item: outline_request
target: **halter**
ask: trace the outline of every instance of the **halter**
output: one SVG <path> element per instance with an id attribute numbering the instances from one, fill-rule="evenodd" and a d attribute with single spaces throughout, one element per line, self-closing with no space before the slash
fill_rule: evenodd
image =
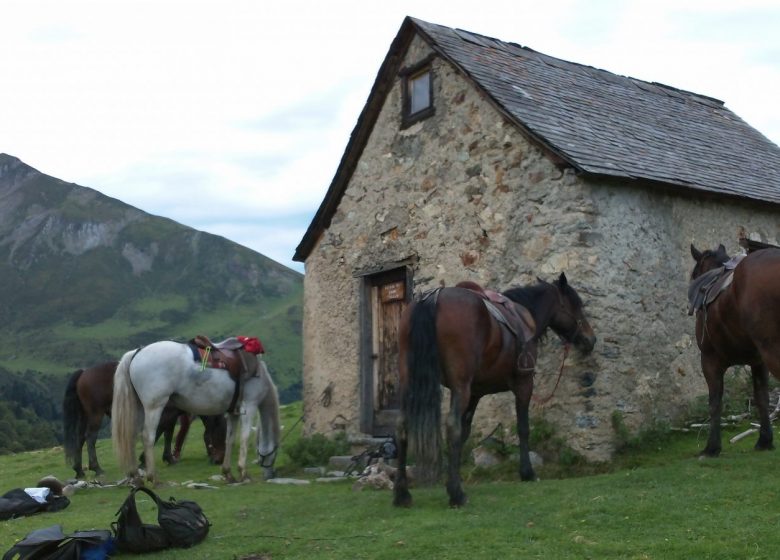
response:
<path id="1" fill-rule="evenodd" d="M 583 319 L 577 317 L 574 313 L 567 309 L 564 303 L 562 294 L 559 288 L 556 287 L 559 303 L 560 310 L 574 321 L 576 326 L 570 336 L 559 335 L 559 337 L 563 339 L 565 346 L 572 345 L 583 329 Z"/>
<path id="2" fill-rule="evenodd" d="M 260 467 L 267 468 L 271 468 L 273 467 L 278 449 L 278 444 L 273 447 L 272 451 L 267 454 L 263 454 L 258 451 L 258 458 L 256 462 Z M 270 464 L 266 464 L 269 457 L 270 457 Z"/>
<path id="3" fill-rule="evenodd" d="M 573 319 L 576 325 L 572 335 L 569 337 L 558 335 L 564 343 L 563 355 L 556 382 L 551 392 L 546 398 L 538 399 L 534 395 L 534 400 L 541 404 L 545 404 L 551 400 L 555 393 L 559 385 L 562 375 L 566 359 L 570 350 L 570 346 L 582 330 L 583 324 L 583 320 L 577 317 L 565 307 L 563 300 L 563 295 L 560 290 L 556 287 L 561 311 Z"/>

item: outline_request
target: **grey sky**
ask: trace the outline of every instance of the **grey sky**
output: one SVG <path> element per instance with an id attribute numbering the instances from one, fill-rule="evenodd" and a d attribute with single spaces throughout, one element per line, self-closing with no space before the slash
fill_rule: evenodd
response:
<path id="1" fill-rule="evenodd" d="M 228 238 L 302 271 L 290 258 L 326 191 L 387 49 L 406 15 L 519 43 L 553 56 L 715 97 L 776 143 L 780 143 L 780 2 L 764 0 L 724 1 L 635 1 L 525 0 L 472 2 L 427 0 L 384 2 L 333 0 L 327 2 L 203 1 L 146 0 L 80 1 L 3 1 L 0 64 L 5 78 L 0 93 L 0 151 L 18 157 L 45 173 L 95 189 L 147 211 Z"/>

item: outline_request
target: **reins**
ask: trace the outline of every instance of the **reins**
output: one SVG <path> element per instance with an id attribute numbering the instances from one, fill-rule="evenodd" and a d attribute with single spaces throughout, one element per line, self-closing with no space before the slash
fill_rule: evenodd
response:
<path id="1" fill-rule="evenodd" d="M 550 401 L 554 395 L 557 389 L 561 379 L 566 359 L 568 355 L 570 347 L 570 345 L 568 342 L 564 344 L 564 350 L 563 355 L 556 382 L 551 392 L 547 397 L 543 399 L 539 399 L 536 395 L 533 396 L 533 400 L 538 403 L 543 405 Z"/>
<path id="2" fill-rule="evenodd" d="M 534 401 L 542 405 L 544 405 L 552 399 L 559 385 L 564 368 L 566 359 L 569 353 L 571 345 L 570 341 L 564 339 L 564 343 L 563 354 L 556 382 L 551 392 L 546 398 L 540 399 L 535 395 L 532 397 Z M 571 340 L 575 340 L 582 329 L 582 321 L 577 318 L 575 314 L 568 310 L 563 304 L 563 297 L 559 290 L 558 292 L 559 303 L 561 311 L 562 311 L 570 316 L 575 322 L 576 327 L 573 334 L 569 337 Z"/>

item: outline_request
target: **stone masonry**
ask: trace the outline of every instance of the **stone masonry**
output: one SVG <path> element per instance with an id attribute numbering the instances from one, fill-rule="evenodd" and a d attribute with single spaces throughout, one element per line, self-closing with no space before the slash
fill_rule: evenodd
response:
<path id="1" fill-rule="evenodd" d="M 534 404 L 531 415 L 551 421 L 568 444 L 591 460 L 608 460 L 614 451 L 613 411 L 621 411 L 629 428 L 635 431 L 659 421 L 674 421 L 706 387 L 699 368 L 693 318 L 687 315 L 687 284 L 693 262 L 688 248 L 692 241 L 700 250 L 724 243 L 732 254 L 738 250 L 737 233 L 742 227 L 755 239 L 775 243 L 780 241 L 780 212 L 772 207 L 724 199 L 708 199 L 615 181 L 599 183 L 583 180 L 568 169 L 561 169 L 446 61 L 436 57 L 433 63 L 435 115 L 401 131 L 401 83 L 390 92 L 356 169 L 330 225 L 306 261 L 304 316 L 304 398 L 306 433 L 345 430 L 353 436 L 359 433 L 359 279 L 353 273 L 387 263 L 414 260 L 414 292 L 469 279 L 499 290 L 535 282 L 537 276 L 551 281 L 562 271 L 584 299 L 586 312 L 599 340 L 591 356 L 569 355 L 555 396 L 544 405 Z M 498 423 L 514 426 L 514 401 L 508 393 L 482 399 L 475 420 L 475 432 L 487 433 Z M 545 398 L 553 389 L 563 353 L 557 338 L 551 334 L 541 349 L 534 394 Z M 406 53 L 404 65 L 412 65 L 432 52 L 426 42 L 417 36 Z M 329 407 L 322 404 L 321 395 L 331 385 Z"/>

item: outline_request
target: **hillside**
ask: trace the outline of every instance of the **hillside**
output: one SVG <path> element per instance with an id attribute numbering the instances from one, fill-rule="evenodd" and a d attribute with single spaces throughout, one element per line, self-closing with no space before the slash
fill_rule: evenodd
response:
<path id="1" fill-rule="evenodd" d="M 45 175 L 10 155 L 0 154 L 0 353 L 0 369 L 29 376 L 32 372 L 60 375 L 118 356 L 130 349 L 162 339 L 185 340 L 201 332 L 216 340 L 238 334 L 259 336 L 267 349 L 266 359 L 285 401 L 295 400 L 300 394 L 301 362 L 302 275 L 258 253 L 230 241 L 145 212 L 93 190 Z"/>

